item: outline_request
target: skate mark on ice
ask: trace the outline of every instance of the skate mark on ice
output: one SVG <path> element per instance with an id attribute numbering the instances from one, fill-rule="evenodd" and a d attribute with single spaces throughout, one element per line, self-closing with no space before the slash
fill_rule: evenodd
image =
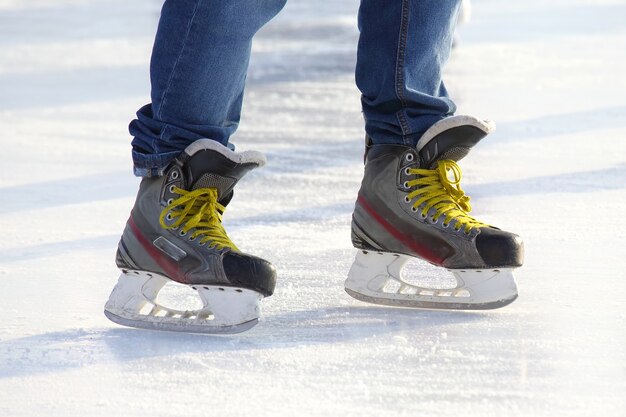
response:
<path id="1" fill-rule="evenodd" d="M 472 26 L 487 26 L 489 30 L 478 31 L 463 30 L 463 40 L 465 44 L 482 42 L 491 43 L 496 35 L 499 42 L 510 43 L 518 42 L 523 43 L 532 41 L 553 42 L 549 38 L 556 37 L 562 38 L 573 35 L 588 34 L 598 35 L 623 33 L 624 25 L 623 18 L 626 14 L 626 5 L 615 2 L 591 2 L 576 5 L 569 2 L 544 2 L 539 10 L 531 1 L 527 3 L 517 3 L 515 13 L 511 13 L 511 18 L 503 18 L 502 14 L 492 12 L 487 8 L 476 9 L 472 14 Z M 532 22 L 532 31 L 527 30 L 521 22 Z M 555 26 L 554 16 L 559 16 L 558 30 Z"/>
<path id="2" fill-rule="evenodd" d="M 362 141 L 360 140 L 354 140 L 332 141 L 295 147 L 291 147 L 275 150 L 271 150 L 266 153 L 269 162 L 264 168 L 266 173 L 263 175 L 268 177 L 268 174 L 306 173 L 309 177 L 315 172 L 323 168 L 329 168 L 350 167 L 354 169 L 356 174 L 360 174 L 359 169 L 362 169 Z"/>
<path id="3" fill-rule="evenodd" d="M 101 201 L 133 196 L 136 192 L 138 185 L 138 180 L 133 177 L 131 172 L 124 170 L 50 181 L 46 181 L 0 188 L 0 192 L 10 195 L 19 195 L 20 198 L 10 199 L 4 202 L 0 208 L 0 214 L 30 210 Z M 103 182 L 103 178 L 108 179 Z"/>
<path id="4" fill-rule="evenodd" d="M 237 351 L 246 354 L 250 351 L 290 349 L 310 345 L 326 345 L 340 343 L 350 343 L 373 337 L 379 338 L 405 331 L 421 334 L 424 339 L 437 338 L 443 330 L 460 325 L 485 320 L 482 313 L 414 311 L 400 308 L 347 306 L 286 312 L 265 316 L 257 327 L 244 334 L 219 336 L 156 331 L 128 328 L 105 328 L 75 329 L 39 334 L 11 340 L 0 341 L 0 379 L 41 374 L 53 374 L 79 368 L 115 363 L 129 363 L 146 359 L 165 357 L 169 360 L 184 360 L 189 354 L 213 366 L 220 366 L 220 351 L 230 356 Z"/>
<path id="5" fill-rule="evenodd" d="M 475 198 L 498 196 L 510 196 L 532 194 L 561 193 L 571 193 L 578 194 L 605 191 L 618 190 L 626 188 L 626 164 L 621 164 L 610 168 L 599 170 L 586 171 L 528 178 L 518 180 L 471 185 L 467 187 L 468 192 Z"/>
<path id="6" fill-rule="evenodd" d="M 244 228 L 253 225 L 273 224 L 277 223 L 284 227 L 289 223 L 327 221 L 338 216 L 349 216 L 354 206 L 354 203 L 351 198 L 349 202 L 333 204 L 321 206 L 298 208 L 250 216 L 233 219 L 229 221 L 229 226 L 235 230 L 238 228 Z M 346 233 L 350 233 L 348 228 Z"/>
<path id="7" fill-rule="evenodd" d="M 543 140 L 547 137 L 585 132 L 594 132 L 600 129 L 609 129 L 622 128 L 626 126 L 626 106 L 617 106 L 584 111 L 552 115 L 512 122 L 500 122 L 497 129 L 490 140 L 484 142 L 485 146 L 500 144 L 517 141 L 525 142 Z"/>
<path id="8" fill-rule="evenodd" d="M 154 30 L 159 14 L 160 5 L 153 2 L 132 2 L 133 11 L 136 15 L 132 25 L 126 24 L 126 13 L 128 13 L 128 2 L 121 0 L 91 1 L 90 2 L 59 4 L 49 1 L 45 2 L 41 1 L 34 5 L 29 2 L 23 2 L 18 6 L 7 7 L 0 10 L 0 32 L 6 36 L 0 36 L 0 45 L 14 42 L 14 38 L 18 38 L 23 42 L 58 41 L 81 39 L 125 38 L 142 37 Z"/>
<path id="9" fill-rule="evenodd" d="M 0 111 L 11 110 L 30 110 L 55 107 L 66 105 L 104 102 L 110 100 L 127 99 L 140 96 L 145 89 L 141 81 L 145 70 L 142 66 L 127 68 L 93 68 L 68 71 L 51 71 L 43 73 L 33 73 L 5 74 L 0 77 L 0 91 L 10 96 L 13 100 L 0 101 Z M 106 88 L 100 87 L 94 88 L 94 86 L 106 86 Z"/>
<path id="10" fill-rule="evenodd" d="M 119 235 L 106 235 L 89 238 L 47 243 L 29 246 L 22 246 L 9 249 L 0 250 L 0 256 L 3 264 L 8 264 L 16 262 L 28 261 L 41 258 L 46 258 L 74 254 L 78 251 L 83 251 L 88 252 L 96 250 L 106 250 L 115 247 L 119 239 Z"/>

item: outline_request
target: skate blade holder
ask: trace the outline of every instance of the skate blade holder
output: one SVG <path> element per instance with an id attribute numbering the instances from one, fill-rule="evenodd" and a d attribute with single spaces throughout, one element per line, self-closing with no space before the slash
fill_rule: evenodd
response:
<path id="1" fill-rule="evenodd" d="M 345 281 L 345 290 L 352 297 L 369 303 L 401 307 L 431 309 L 471 310 L 481 310 L 501 308 L 513 302 L 518 296 L 517 286 L 512 272 L 514 268 L 447 270 L 453 274 L 457 286 L 450 288 L 431 288 L 411 284 L 402 278 L 402 271 L 407 262 L 413 258 L 407 255 L 379 252 L 359 251 Z"/>
<path id="2" fill-rule="evenodd" d="M 157 301 L 157 296 L 166 284 L 172 281 L 166 277 L 153 273 L 142 271 L 125 270 L 122 273 L 105 306 L 104 314 L 112 321 L 125 326 L 157 330 L 166 330 L 180 332 L 215 334 L 238 333 L 248 330 L 258 323 L 260 311 L 259 304 L 264 295 L 255 291 L 243 288 L 212 285 L 188 285 L 199 297 L 202 307 L 191 310 L 181 310 L 167 307 Z"/>

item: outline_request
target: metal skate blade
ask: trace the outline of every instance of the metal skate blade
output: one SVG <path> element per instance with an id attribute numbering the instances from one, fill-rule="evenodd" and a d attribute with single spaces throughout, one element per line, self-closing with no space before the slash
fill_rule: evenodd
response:
<path id="1" fill-rule="evenodd" d="M 105 309 L 104 313 L 108 319 L 116 323 L 124 326 L 152 330 L 193 333 L 208 334 L 234 334 L 246 331 L 257 325 L 260 319 L 256 318 L 242 323 L 231 325 L 220 325 L 204 324 L 186 323 L 175 320 L 170 320 L 166 317 L 153 317 L 141 316 L 141 320 L 134 317 L 124 317 L 123 312 L 114 313 Z"/>
<path id="2" fill-rule="evenodd" d="M 347 293 L 358 300 L 370 303 L 398 307 L 447 310 L 485 310 L 501 308 L 513 302 L 518 296 L 517 286 L 511 268 L 449 270 L 457 284 L 450 288 L 439 288 L 414 284 L 402 278 L 402 272 L 405 265 L 410 258 L 406 255 L 380 252 L 372 253 L 360 251 L 356 256 L 344 285 Z"/>
<path id="3" fill-rule="evenodd" d="M 451 310 L 489 310 L 504 307 L 516 300 L 518 296 L 517 294 L 512 298 L 489 302 L 481 303 L 444 302 L 425 301 L 413 299 L 402 299 L 387 297 L 378 297 L 365 295 L 345 287 L 345 290 L 349 295 L 358 300 L 374 304 L 397 307 L 424 309 Z"/>
<path id="4" fill-rule="evenodd" d="M 104 308 L 105 315 L 113 322 L 130 327 L 181 332 L 213 334 L 226 334 L 239 333 L 249 329 L 258 323 L 260 311 L 259 303 L 263 295 L 251 289 L 218 285 L 202 285 L 178 284 L 159 274 L 143 271 L 128 271 L 123 271 Z M 185 309 L 180 307 L 174 308 L 158 300 L 159 293 L 168 283 L 192 290 L 202 304 L 201 308 Z"/>

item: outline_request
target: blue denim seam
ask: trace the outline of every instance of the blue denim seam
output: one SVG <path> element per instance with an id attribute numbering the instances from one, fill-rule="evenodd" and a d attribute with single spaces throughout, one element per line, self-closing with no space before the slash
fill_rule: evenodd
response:
<path id="1" fill-rule="evenodd" d="M 163 107 L 165 107 L 167 100 L 166 96 L 170 90 L 179 63 L 185 51 L 191 30 L 200 4 L 203 0 L 197 0 L 188 24 L 187 28 L 180 52 L 172 68 L 172 71 L 168 81 L 167 87 L 165 88 L 161 98 L 161 105 L 156 113 L 156 117 L 161 120 Z"/>
<path id="2" fill-rule="evenodd" d="M 405 145 L 411 145 L 411 140 L 405 136 L 410 132 L 410 127 L 404 110 L 407 106 L 405 100 L 403 91 L 405 82 L 404 76 L 404 72 L 407 40 L 408 36 L 409 18 L 409 4 L 410 0 L 402 0 L 401 20 L 400 25 L 400 31 L 398 39 L 398 48 L 396 64 L 396 84 L 395 89 L 396 95 L 401 103 L 402 109 L 395 113 L 403 133 L 402 139 Z"/>
<path id="3" fill-rule="evenodd" d="M 181 152 L 175 151 L 162 154 L 143 154 L 133 150 L 132 152 L 134 167 L 134 172 L 136 176 L 146 177 L 161 176 L 172 160 L 179 156 Z"/>

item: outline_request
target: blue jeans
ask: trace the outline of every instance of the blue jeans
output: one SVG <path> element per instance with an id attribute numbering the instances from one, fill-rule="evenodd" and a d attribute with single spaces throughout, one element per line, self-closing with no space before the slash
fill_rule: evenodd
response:
<path id="1" fill-rule="evenodd" d="M 151 59 L 151 102 L 140 109 L 130 126 L 135 174 L 139 176 L 161 175 L 170 161 L 195 140 L 207 137 L 229 147 L 229 138 L 236 130 L 239 122 L 252 39 L 256 32 L 282 9 L 287 0 L 166 0 L 163 7 Z M 455 106 L 448 96 L 442 80 L 442 68 L 448 58 L 459 0 L 361 0 L 358 19 L 360 33 L 356 70 L 356 83 L 361 92 L 366 132 L 374 144 L 385 143 L 415 144 L 422 133 L 438 120 L 454 113 Z"/>

